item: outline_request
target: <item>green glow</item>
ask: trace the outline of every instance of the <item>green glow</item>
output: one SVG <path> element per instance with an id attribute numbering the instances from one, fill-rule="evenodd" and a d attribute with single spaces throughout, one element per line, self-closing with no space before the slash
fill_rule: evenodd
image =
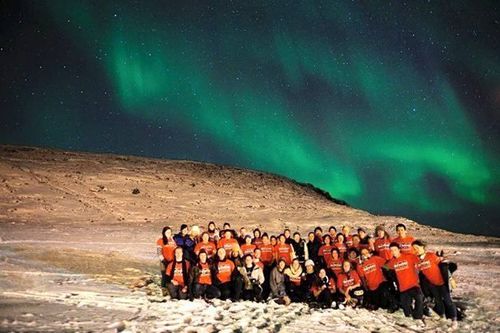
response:
<path id="1" fill-rule="evenodd" d="M 121 10 L 119 20 L 113 20 L 112 9 L 105 7 L 98 16 L 96 7 L 81 5 L 78 11 L 63 2 L 50 1 L 48 5 L 56 19 L 62 22 L 70 16 L 72 31 L 84 45 L 91 45 L 96 36 L 100 36 L 98 47 L 104 49 L 108 55 L 102 65 L 114 87 L 122 112 L 153 123 L 169 119 L 196 133 L 206 133 L 221 147 L 237 156 L 238 164 L 284 175 L 328 190 L 335 196 L 356 204 L 370 201 L 365 195 L 370 182 L 362 176 L 367 164 L 388 172 L 387 199 L 389 206 L 403 205 L 427 212 L 460 209 L 460 201 L 492 206 L 498 198 L 490 194 L 493 187 L 499 185 L 498 161 L 484 146 L 444 69 L 439 66 L 424 73 L 412 60 L 401 61 L 399 52 L 390 52 L 375 38 L 377 33 L 349 21 L 363 20 L 363 14 L 350 9 L 341 2 L 320 10 L 304 4 L 298 5 L 299 11 L 291 11 L 289 18 L 311 22 L 326 20 L 327 27 L 311 25 L 307 33 L 301 28 L 294 29 L 280 22 L 264 23 L 259 33 L 251 33 L 256 29 L 252 22 L 228 21 L 221 29 L 222 39 L 215 40 L 201 23 L 193 22 L 184 31 L 168 19 L 149 22 L 131 10 Z M 311 76 L 320 80 L 329 91 L 313 100 L 300 101 L 292 106 L 287 95 L 300 95 Z M 445 180 L 454 198 L 435 198 L 425 184 L 425 180 L 431 174 Z M 458 57 L 476 71 L 484 71 L 483 63 L 499 66 L 485 50 L 483 58 L 466 61 L 462 50 Z M 437 41 L 445 38 L 436 22 L 428 34 Z M 303 123 L 300 115 L 317 113 L 322 119 Z M 273 19 L 279 15 L 270 8 L 264 17 Z M 324 33 L 329 29 L 337 29 L 333 36 Z M 490 78 L 498 83 L 498 72 Z"/>

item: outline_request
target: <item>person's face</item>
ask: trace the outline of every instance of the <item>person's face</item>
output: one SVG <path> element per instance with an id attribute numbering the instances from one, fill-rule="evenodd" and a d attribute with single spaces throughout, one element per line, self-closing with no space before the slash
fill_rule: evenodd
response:
<path id="1" fill-rule="evenodd" d="M 379 238 L 383 238 L 385 235 L 385 234 L 384 230 L 379 229 L 378 231 L 377 229 L 377 234 Z"/>
<path id="2" fill-rule="evenodd" d="M 319 272 L 319 274 L 318 274 L 321 279 L 325 278 L 326 276 L 326 271 L 323 269 L 322 268 Z"/>
<path id="3" fill-rule="evenodd" d="M 250 267 L 253 263 L 253 258 L 250 256 L 246 256 L 245 258 L 245 262 L 246 266 Z"/>
<path id="4" fill-rule="evenodd" d="M 331 254 L 333 259 L 337 260 L 339 257 L 339 255 L 337 251 L 332 251 Z"/>
<path id="5" fill-rule="evenodd" d="M 322 233 L 322 231 L 318 229 L 318 230 L 315 231 L 315 235 L 319 237 L 321 237 Z"/>
<path id="6" fill-rule="evenodd" d="M 359 237 L 353 237 L 352 239 L 353 245 L 359 245 L 360 241 Z"/>
<path id="7" fill-rule="evenodd" d="M 367 249 L 363 249 L 361 250 L 361 254 L 363 258 L 364 259 L 368 259 L 370 256 L 370 254 L 368 250 Z"/>
<path id="8" fill-rule="evenodd" d="M 286 240 L 285 236 L 283 235 L 282 234 L 279 238 L 279 242 L 282 244 L 284 244 Z"/>
<path id="9" fill-rule="evenodd" d="M 281 270 L 285 268 L 286 264 L 284 261 L 279 261 L 278 266 L 280 269 Z"/>
<path id="10" fill-rule="evenodd" d="M 270 242 L 269 237 L 264 237 L 262 238 L 263 244 L 268 245 Z"/>
<path id="11" fill-rule="evenodd" d="M 231 226 L 227 223 L 226 222 L 223 226 L 223 229 L 229 229 L 230 227 Z"/>
<path id="12" fill-rule="evenodd" d="M 276 245 L 277 241 L 278 240 L 274 237 L 273 236 L 270 240 L 270 241 L 272 245 Z"/>
<path id="13" fill-rule="evenodd" d="M 412 246 L 414 250 L 417 255 L 421 255 L 425 253 L 425 251 L 424 247 L 420 246 L 415 244 L 416 245 L 412 245 Z"/>
<path id="14" fill-rule="evenodd" d="M 258 230 L 254 230 L 254 232 L 253 233 L 255 238 L 260 238 L 261 234 L 260 236 L 260 231 Z"/>
<path id="15" fill-rule="evenodd" d="M 246 229 L 245 228 L 241 228 L 240 231 L 240 235 L 244 236 L 245 234 L 246 236 Z"/>
<path id="16" fill-rule="evenodd" d="M 338 243 L 344 243 L 344 236 L 343 235 L 339 235 L 338 238 Z"/>
<path id="17" fill-rule="evenodd" d="M 399 227 L 396 229 L 398 236 L 401 236 L 399 237 L 404 238 L 406 235 L 406 231 L 404 227 Z"/>
<path id="18" fill-rule="evenodd" d="M 300 235 L 299 234 L 295 234 L 294 237 L 295 242 L 299 242 L 300 240 Z"/>
<path id="19" fill-rule="evenodd" d="M 350 253 L 349 251 L 348 257 L 351 259 L 355 259 L 357 256 L 356 252 L 352 251 Z"/>
<path id="20" fill-rule="evenodd" d="M 212 232 L 215 230 L 215 224 L 211 223 L 208 225 L 208 230 Z"/>
<path id="21" fill-rule="evenodd" d="M 172 230 L 171 229 L 167 229 L 165 232 L 165 236 L 167 237 L 171 237 L 172 235 Z"/>
<path id="22" fill-rule="evenodd" d="M 292 263 L 292 267 L 295 269 L 298 269 L 300 265 L 299 261 L 298 260 L 294 260 Z"/>
<path id="23" fill-rule="evenodd" d="M 219 248 L 217 252 L 217 254 L 220 260 L 224 260 L 226 256 L 226 252 L 224 248 Z"/>
<path id="24" fill-rule="evenodd" d="M 207 254 L 205 253 L 201 253 L 200 252 L 199 257 L 201 263 L 206 263 L 207 259 Z"/>
<path id="25" fill-rule="evenodd" d="M 182 260 L 183 256 L 183 252 L 182 248 L 176 248 L 175 252 L 175 256 L 177 260 Z"/>
<path id="26" fill-rule="evenodd" d="M 327 235 L 324 239 L 325 246 L 326 245 L 330 245 L 331 241 L 331 238 L 328 236 Z"/>
<path id="27" fill-rule="evenodd" d="M 309 265 L 307 266 L 306 267 L 306 272 L 310 273 L 314 272 L 314 266 L 310 265 Z"/>
<path id="28" fill-rule="evenodd" d="M 245 239 L 245 243 L 248 245 L 251 244 L 251 238 L 250 237 L 246 237 Z"/>
<path id="29" fill-rule="evenodd" d="M 400 249 L 398 247 L 394 246 L 390 248 L 391 252 L 393 256 L 393 257 L 398 258 L 400 254 Z"/>
<path id="30" fill-rule="evenodd" d="M 313 233 L 309 233 L 311 234 L 308 234 L 308 237 L 309 241 L 314 241 L 315 235 Z"/>
<path id="31" fill-rule="evenodd" d="M 202 239 L 203 242 L 208 242 L 209 240 L 209 235 L 207 234 L 203 234 Z"/>
<path id="32" fill-rule="evenodd" d="M 256 249 L 254 252 L 254 256 L 256 259 L 260 259 L 261 257 L 261 251 L 260 249 Z"/>
<path id="33" fill-rule="evenodd" d="M 187 227 L 181 230 L 181 234 L 184 236 L 188 234 L 189 230 Z"/>
<path id="34" fill-rule="evenodd" d="M 366 232 L 362 230 L 360 232 L 359 230 L 359 235 L 361 238 L 365 238 L 366 236 Z"/>
<path id="35" fill-rule="evenodd" d="M 344 272 L 349 272 L 351 268 L 351 263 L 348 261 L 344 261 L 343 264 L 343 268 Z"/>
<path id="36" fill-rule="evenodd" d="M 285 237 L 288 238 L 290 237 L 290 231 L 289 230 L 285 230 L 284 233 Z"/>
<path id="37" fill-rule="evenodd" d="M 232 235 L 230 231 L 226 231 L 225 233 L 225 237 L 226 239 L 230 239 Z"/>
<path id="38" fill-rule="evenodd" d="M 342 228 L 342 231 L 344 235 L 349 235 L 350 229 L 350 228 L 346 226 Z"/>

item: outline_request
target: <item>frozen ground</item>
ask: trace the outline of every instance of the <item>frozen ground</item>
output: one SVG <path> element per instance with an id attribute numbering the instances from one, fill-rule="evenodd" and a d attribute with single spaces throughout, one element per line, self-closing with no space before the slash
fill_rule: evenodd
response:
<path id="1" fill-rule="evenodd" d="M 500 240 L 496 238 L 457 234 L 421 225 L 403 218 L 371 215 L 365 212 L 332 203 L 312 190 L 278 177 L 250 171 L 182 161 L 164 161 L 105 155 L 93 155 L 0 146 L 0 331 L 101 331 L 156 332 L 180 331 L 205 332 L 244 332 L 248 331 L 315 332 L 441 332 L 449 328 L 449 322 L 439 319 L 429 319 L 425 328 L 418 327 L 400 313 L 371 312 L 364 310 L 312 310 L 299 303 L 287 307 L 271 304 L 188 301 L 168 301 L 159 295 L 155 243 L 164 224 L 199 223 L 205 225 L 208 220 L 229 221 L 237 226 L 260 227 L 271 232 L 277 232 L 285 225 L 305 233 L 314 226 L 343 225 L 364 226 L 370 229 L 379 224 L 385 224 L 391 231 L 398 222 L 406 223 L 414 235 L 428 241 L 432 249 L 442 249 L 460 266 L 456 276 L 459 285 L 453 296 L 467 306 L 467 318 L 458 325 L 461 332 L 499 332 Z M 141 191 L 136 196 L 130 192 L 135 187 Z"/>

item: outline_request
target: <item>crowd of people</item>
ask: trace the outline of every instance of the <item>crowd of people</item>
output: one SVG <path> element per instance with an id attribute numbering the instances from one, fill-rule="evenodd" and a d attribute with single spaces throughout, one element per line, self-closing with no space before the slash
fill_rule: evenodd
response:
<path id="1" fill-rule="evenodd" d="M 179 232 L 175 234 L 170 226 L 163 227 L 162 236 L 157 242 L 157 251 L 161 264 L 161 284 L 164 294 L 176 299 L 189 299 L 202 298 L 208 301 L 213 298 L 237 300 L 266 301 L 270 300 L 287 305 L 293 302 L 306 302 L 313 307 L 331 308 L 362 307 L 375 310 L 381 308 L 393 313 L 401 308 L 406 316 L 421 320 L 432 313 L 451 319 L 453 327 L 457 325 L 457 309 L 450 295 L 454 282 L 451 273 L 456 270 L 456 264 L 447 261 L 441 253 L 427 252 L 425 243 L 410 236 L 405 225 L 399 223 L 396 227 L 397 237 L 392 238 L 383 226 L 378 226 L 373 236 L 360 227 L 353 234 L 348 226 L 343 226 L 339 231 L 332 225 L 325 233 L 321 227 L 317 227 L 304 239 L 300 233 L 286 229 L 279 236 L 271 235 L 256 228 L 249 233 L 243 226 L 238 233 L 226 222 L 220 230 L 214 222 L 209 222 L 207 227 L 182 225 Z"/>

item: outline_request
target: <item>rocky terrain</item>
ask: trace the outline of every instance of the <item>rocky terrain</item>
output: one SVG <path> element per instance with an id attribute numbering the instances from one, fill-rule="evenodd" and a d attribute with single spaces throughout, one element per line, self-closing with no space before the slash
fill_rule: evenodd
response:
<path id="1" fill-rule="evenodd" d="M 458 286 L 453 296 L 467 307 L 465 320 L 459 323 L 459 331 L 490 332 L 499 330 L 500 238 L 458 234 L 422 225 L 401 217 L 377 216 L 347 206 L 316 189 L 279 176 L 253 171 L 197 162 L 164 160 L 114 155 L 79 153 L 18 146 L 0 146 L 0 331 L 127 331 L 131 332 L 204 331 L 234 332 L 269 331 L 297 332 L 314 331 L 390 332 L 441 331 L 450 327 L 446 320 L 430 319 L 425 328 L 415 327 L 413 321 L 402 317 L 402 313 L 370 312 L 364 309 L 348 310 L 313 310 L 302 304 L 287 306 L 246 302 L 234 303 L 217 301 L 213 303 L 166 300 L 159 291 L 155 243 L 164 225 L 179 226 L 183 223 L 205 225 L 211 220 L 221 225 L 226 221 L 235 226 L 258 227 L 276 234 L 286 226 L 304 233 L 317 226 L 343 225 L 360 226 L 373 230 L 376 225 L 383 224 L 393 233 L 395 224 L 402 222 L 408 226 L 411 234 L 430 243 L 431 249 L 442 249 L 460 266 L 456 276 Z"/>

